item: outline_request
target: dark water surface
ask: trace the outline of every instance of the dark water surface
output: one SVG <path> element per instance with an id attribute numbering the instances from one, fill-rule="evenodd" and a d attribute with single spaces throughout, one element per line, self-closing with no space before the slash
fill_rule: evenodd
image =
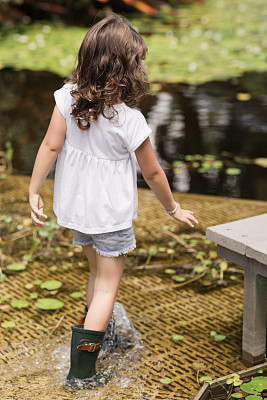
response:
<path id="1" fill-rule="evenodd" d="M 168 177 L 169 182 L 173 191 L 216 195 L 263 200 L 267 199 L 267 74 L 246 73 L 238 80 L 223 82 L 211 82 L 197 86 L 178 84 L 159 84 L 157 94 L 149 97 L 139 105 L 153 131 L 151 141 L 158 158 Z M 46 131 L 54 104 L 53 92 L 62 86 L 62 78 L 49 72 L 17 71 L 6 69 L 0 71 L 0 84 L 1 90 L 0 103 L 1 127 L 0 144 L 1 150 L 5 150 L 5 141 L 10 140 L 14 149 L 14 157 L 13 164 L 15 171 L 27 175 L 31 174 L 36 153 Z M 145 187 L 146 185 L 139 171 L 138 174 L 138 185 Z"/>

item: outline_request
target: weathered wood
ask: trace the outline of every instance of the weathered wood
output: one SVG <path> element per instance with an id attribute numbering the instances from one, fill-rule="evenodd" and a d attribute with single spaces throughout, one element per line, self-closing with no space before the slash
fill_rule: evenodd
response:
<path id="1" fill-rule="evenodd" d="M 218 244 L 217 251 L 218 255 L 223 257 L 243 267 L 244 269 L 244 300 L 243 323 L 242 356 L 242 362 L 247 366 L 255 365 L 265 360 L 266 344 L 266 320 L 267 298 L 267 213 L 261 215 L 208 228 L 206 232 L 207 238 Z"/>

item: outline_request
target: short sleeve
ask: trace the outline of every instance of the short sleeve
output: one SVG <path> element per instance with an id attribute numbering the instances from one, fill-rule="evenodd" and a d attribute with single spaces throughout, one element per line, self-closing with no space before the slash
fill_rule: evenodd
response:
<path id="1" fill-rule="evenodd" d="M 128 122 L 127 131 L 127 148 L 130 153 L 135 151 L 147 138 L 151 133 L 152 131 L 150 127 L 148 125 L 145 118 L 141 112 L 137 110 L 133 110 L 135 111 L 130 117 Z"/>
<path id="2" fill-rule="evenodd" d="M 60 89 L 54 92 L 54 96 L 57 107 L 60 112 L 65 119 L 66 119 L 68 110 L 69 110 L 71 103 L 70 85 L 68 84 L 66 84 Z"/>

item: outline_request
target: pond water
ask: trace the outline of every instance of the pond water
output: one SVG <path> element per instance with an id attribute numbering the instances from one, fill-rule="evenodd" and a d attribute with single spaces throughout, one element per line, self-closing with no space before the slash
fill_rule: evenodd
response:
<path id="1" fill-rule="evenodd" d="M 139 333 L 133 327 L 122 304 L 116 301 L 114 308 L 113 315 L 116 325 L 116 334 L 123 339 L 116 340 L 116 348 L 107 346 L 101 349 L 97 362 L 98 376 L 85 386 L 83 380 L 76 380 L 77 388 L 71 388 L 66 381 L 70 366 L 70 354 L 71 332 L 65 334 L 57 335 L 47 339 L 24 342 L 14 346 L 4 349 L 3 356 L 9 351 L 8 363 L 2 363 L 0 370 L 2 381 L 2 398 L 9 399 L 17 397 L 15 392 L 19 391 L 19 397 L 30 400 L 38 398 L 39 393 L 42 400 L 61 399 L 88 399 L 92 400 L 108 398 L 113 399 L 114 393 L 130 390 L 133 384 L 139 380 L 140 390 L 142 386 L 142 379 L 138 375 L 137 363 L 140 363 L 147 351 Z"/>
<path id="2" fill-rule="evenodd" d="M 158 83 L 153 85 L 157 93 L 148 97 L 139 105 L 153 131 L 151 141 L 160 162 L 167 175 L 172 190 L 181 192 L 196 193 L 263 200 L 267 199 L 267 73 L 246 73 L 241 78 L 223 82 L 211 82 L 196 86 L 191 85 Z M 11 141 L 14 151 L 13 165 L 15 172 L 30 175 L 38 148 L 46 131 L 54 104 L 53 92 L 62 86 L 62 78 L 49 72 L 27 71 L 15 71 L 3 68 L 0 72 L 1 96 L 0 101 L 1 125 L 0 148 L 4 151 L 6 141 Z M 146 183 L 138 170 L 138 185 L 146 188 Z"/>

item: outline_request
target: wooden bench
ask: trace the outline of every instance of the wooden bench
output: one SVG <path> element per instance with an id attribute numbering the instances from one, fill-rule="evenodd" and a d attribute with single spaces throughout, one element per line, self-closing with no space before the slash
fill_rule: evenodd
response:
<path id="1" fill-rule="evenodd" d="M 217 254 L 222 257 L 239 265 L 244 267 L 244 298 L 243 321 L 242 354 L 242 362 L 247 366 L 251 366 L 265 361 L 266 345 L 266 323 L 267 301 L 267 213 L 257 216 L 207 228 L 206 234 L 207 238 L 217 244 Z M 233 297 L 233 306 L 235 300 Z"/>

